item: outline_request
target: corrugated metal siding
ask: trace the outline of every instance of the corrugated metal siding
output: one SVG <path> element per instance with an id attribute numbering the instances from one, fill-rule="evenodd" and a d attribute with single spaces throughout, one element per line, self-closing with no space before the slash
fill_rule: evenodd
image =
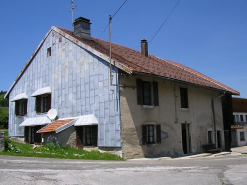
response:
<path id="1" fill-rule="evenodd" d="M 32 117 L 45 116 L 43 115 L 37 115 L 35 109 L 35 97 L 31 97 L 32 93 L 41 88 L 47 87 L 47 86 L 51 87 L 52 97 L 51 107 L 57 109 L 59 118 L 72 117 L 90 114 L 94 114 L 99 121 L 98 130 L 98 146 L 102 146 L 117 147 L 121 146 L 119 102 L 119 92 L 118 87 L 109 86 L 109 65 L 107 62 L 92 54 L 63 37 L 54 31 L 52 31 L 44 42 L 42 46 L 34 57 L 31 63 L 20 79 L 16 84 L 10 94 L 9 98 L 10 100 L 20 93 L 26 93 L 28 97 L 28 117 Z M 9 131 L 10 136 L 24 135 L 24 131 L 22 127 L 19 126 L 23 119 L 15 117 L 14 106 L 15 102 L 10 102 Z M 51 52 L 52 56 L 47 58 L 47 48 L 51 47 Z M 117 76 L 114 72 L 114 83 L 118 82 Z M 60 37 L 62 37 L 62 41 L 58 42 Z M 117 68 L 113 68 L 114 69 L 117 73 Z"/>

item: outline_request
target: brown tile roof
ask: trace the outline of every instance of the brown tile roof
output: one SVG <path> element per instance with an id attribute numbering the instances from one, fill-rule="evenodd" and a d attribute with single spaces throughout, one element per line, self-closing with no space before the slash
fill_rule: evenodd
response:
<path id="1" fill-rule="evenodd" d="M 247 99 L 241 98 L 232 98 L 233 113 L 234 112 L 243 112 L 247 113 Z"/>
<path id="2" fill-rule="evenodd" d="M 65 120 L 59 120 L 55 121 L 52 123 L 43 128 L 36 132 L 39 133 L 44 133 L 51 132 L 55 132 L 55 130 L 64 125 L 74 120 L 75 119 L 69 119 Z"/>
<path id="3" fill-rule="evenodd" d="M 235 130 L 238 129 L 244 129 L 244 127 L 242 126 L 231 126 L 231 129 Z"/>
<path id="4" fill-rule="evenodd" d="M 161 59 L 152 55 L 150 55 L 147 57 L 140 53 L 142 52 L 127 47 L 112 43 L 112 59 L 119 64 L 127 67 L 131 69 L 131 73 L 139 73 L 157 76 L 159 77 L 163 77 L 168 79 L 175 80 L 192 84 L 215 89 L 228 92 L 232 94 L 239 95 L 239 92 L 236 91 L 208 77 L 196 71 L 178 63 L 167 60 Z M 91 37 L 91 40 L 82 39 L 77 37 L 73 35 L 73 32 L 62 28 L 56 27 L 59 29 L 94 49 L 103 54 L 109 57 L 109 42 L 99 39 Z"/>

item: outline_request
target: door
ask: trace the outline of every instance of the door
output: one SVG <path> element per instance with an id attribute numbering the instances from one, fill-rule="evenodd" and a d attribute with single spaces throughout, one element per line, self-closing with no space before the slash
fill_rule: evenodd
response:
<path id="1" fill-rule="evenodd" d="M 182 132 L 182 146 L 184 154 L 186 154 L 190 153 L 190 136 L 189 132 L 190 134 L 189 127 L 191 125 L 187 124 L 181 124 Z"/>
<path id="2" fill-rule="evenodd" d="M 217 131 L 217 144 L 218 148 L 222 148 L 222 144 L 220 143 L 222 143 L 221 136 L 221 131 Z"/>

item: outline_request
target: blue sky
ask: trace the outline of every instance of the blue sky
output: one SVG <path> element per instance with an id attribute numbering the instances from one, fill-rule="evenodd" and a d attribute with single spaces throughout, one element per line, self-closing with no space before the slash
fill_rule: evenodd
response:
<path id="1" fill-rule="evenodd" d="M 200 72 L 240 92 L 241 97 L 247 98 L 247 0 L 181 0 L 176 8 L 161 30 L 149 45 L 149 53 L 161 58 L 177 62 Z M 54 25 L 68 29 L 72 29 L 71 23 L 70 4 L 70 0 L 9 0 L 7 1 L 1 1 L 0 12 L 0 20 L 1 24 L 0 35 L 1 42 L 0 47 L 1 56 L 0 61 L 1 65 L 0 72 L 0 90 L 8 90 L 11 85 L 43 38 L 53 24 Z M 177 0 L 128 0 L 112 21 L 112 42 L 138 50 L 140 50 L 140 40 L 145 39 L 149 42 L 177 2 Z M 113 15 L 125 0 L 74 0 L 74 3 L 77 7 L 74 12 L 74 18 L 81 16 L 90 19 L 92 23 L 91 28 L 91 35 L 108 41 L 108 28 L 103 34 L 103 30 L 107 24 L 109 15 Z"/>

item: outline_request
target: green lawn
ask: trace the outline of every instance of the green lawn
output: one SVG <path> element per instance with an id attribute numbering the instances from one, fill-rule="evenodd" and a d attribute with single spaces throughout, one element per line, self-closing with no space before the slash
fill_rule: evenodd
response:
<path id="1" fill-rule="evenodd" d="M 123 159 L 115 155 L 108 154 L 104 153 L 100 153 L 99 151 L 93 151 L 89 152 L 84 150 L 79 150 L 75 148 L 67 148 L 57 147 L 55 148 L 44 146 L 37 147 L 36 149 L 33 149 L 33 145 L 27 144 L 23 144 L 12 141 L 7 138 L 5 138 L 5 143 L 10 143 L 9 148 L 13 149 L 12 150 L 11 152 L 5 150 L 1 152 L 0 151 L 0 155 L 22 156 L 29 157 L 38 157 L 51 158 L 72 159 L 94 160 L 115 160 L 119 161 L 123 160 Z M 19 151 L 21 152 L 19 154 L 18 150 Z"/>

